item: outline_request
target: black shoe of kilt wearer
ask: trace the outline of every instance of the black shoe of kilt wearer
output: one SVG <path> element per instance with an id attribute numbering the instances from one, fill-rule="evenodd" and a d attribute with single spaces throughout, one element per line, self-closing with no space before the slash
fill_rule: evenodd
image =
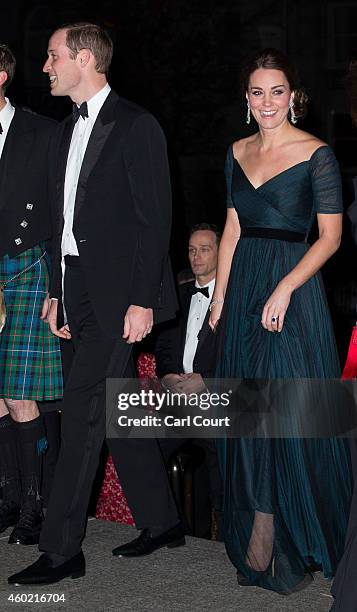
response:
<path id="1" fill-rule="evenodd" d="M 29 508 L 25 508 L 21 510 L 19 520 L 14 529 L 10 535 L 8 542 L 10 544 L 34 545 L 39 543 L 40 534 L 44 517 L 42 511 Z"/>
<path id="2" fill-rule="evenodd" d="M 85 559 L 82 551 L 57 567 L 52 567 L 53 564 L 50 557 L 46 554 L 42 554 L 37 561 L 22 571 L 9 577 L 8 583 L 15 586 L 26 585 L 45 585 L 59 582 L 65 578 L 69 577 L 73 579 L 79 578 L 85 576 Z"/>
<path id="3" fill-rule="evenodd" d="M 9 527 L 16 525 L 18 523 L 20 516 L 20 508 L 15 502 L 11 501 L 2 501 L 0 504 L 0 533 L 4 531 Z"/>
<path id="4" fill-rule="evenodd" d="M 114 556 L 129 557 L 138 557 L 148 555 L 160 548 L 166 546 L 170 548 L 181 546 L 185 544 L 185 539 L 183 526 L 180 522 L 179 524 L 159 535 L 153 537 L 150 533 L 149 529 L 144 529 L 141 533 L 139 537 L 128 543 L 118 547 L 111 552 Z"/>

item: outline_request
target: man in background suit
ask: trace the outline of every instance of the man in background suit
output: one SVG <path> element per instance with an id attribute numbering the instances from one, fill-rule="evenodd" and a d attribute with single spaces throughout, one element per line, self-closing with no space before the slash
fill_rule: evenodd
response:
<path id="1" fill-rule="evenodd" d="M 85 529 L 87 507 L 101 447 L 105 436 L 105 378 L 132 375 L 131 346 L 150 333 L 154 320 L 170 319 L 176 308 L 175 298 L 166 290 L 170 279 L 167 262 L 171 219 L 171 195 L 165 139 L 158 123 L 147 111 L 119 97 L 109 86 L 106 76 L 112 56 L 112 42 L 104 30 L 94 24 L 72 24 L 56 30 L 49 41 L 48 58 L 42 70 L 49 75 L 52 96 L 69 95 L 74 103 L 74 114 L 61 124 L 58 132 L 53 181 L 56 191 L 54 201 L 54 262 L 49 319 L 52 330 L 57 336 L 74 339 L 75 352 L 64 395 L 62 415 L 62 443 L 47 514 L 38 548 L 45 552 L 34 564 L 8 579 L 11 584 L 49 584 L 69 576 L 76 578 L 85 575 L 85 562 L 81 547 Z M 172 547 L 184 543 L 183 531 L 169 486 L 164 464 L 156 439 L 108 439 L 108 444 L 137 527 L 143 531 L 134 541 L 113 550 L 114 555 L 133 557 L 148 554 L 165 545 Z M 62 293 L 61 257 L 64 262 L 64 303 L 69 325 L 58 322 Z"/>
<path id="2" fill-rule="evenodd" d="M 157 373 L 161 378 L 162 384 L 171 391 L 179 391 L 183 393 L 198 392 L 204 388 L 203 377 L 208 378 L 214 376 L 216 354 L 215 350 L 217 337 L 210 329 L 208 324 L 209 314 L 209 306 L 214 288 L 220 235 L 215 226 L 207 223 L 201 223 L 191 228 L 188 249 L 188 255 L 193 275 L 195 280 L 183 283 L 178 287 L 181 310 L 175 321 L 166 323 L 158 338 L 155 351 L 157 363 Z"/>
<path id="3" fill-rule="evenodd" d="M 175 321 L 166 323 L 156 342 L 155 354 L 158 374 L 164 387 L 174 393 L 182 393 L 188 395 L 192 393 L 199 393 L 205 389 L 204 378 L 214 377 L 217 352 L 217 336 L 209 326 L 209 306 L 214 290 L 220 235 L 215 226 L 207 223 L 201 223 L 191 228 L 188 249 L 188 256 L 195 280 L 184 283 L 179 286 L 180 313 Z M 197 443 L 205 449 L 208 472 L 211 503 L 213 508 L 219 513 L 221 509 L 222 488 L 214 440 L 200 439 Z M 159 441 L 166 459 L 184 443 L 186 439 L 173 439 L 167 438 Z"/>

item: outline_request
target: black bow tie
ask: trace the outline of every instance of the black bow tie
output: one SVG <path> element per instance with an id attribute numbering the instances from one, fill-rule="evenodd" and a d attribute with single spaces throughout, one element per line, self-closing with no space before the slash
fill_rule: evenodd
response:
<path id="1" fill-rule="evenodd" d="M 195 295 L 197 293 L 201 293 L 207 298 L 209 298 L 209 288 L 207 287 L 200 287 L 190 286 L 189 291 L 189 292 L 191 295 Z"/>
<path id="2" fill-rule="evenodd" d="M 0 134 L 4 133 L 3 132 L 3 129 L 1 123 L 0 124 Z"/>
<path id="3" fill-rule="evenodd" d="M 72 113 L 73 121 L 76 123 L 81 115 L 83 119 L 88 118 L 88 109 L 87 102 L 83 102 L 78 108 L 77 104 L 73 104 Z"/>

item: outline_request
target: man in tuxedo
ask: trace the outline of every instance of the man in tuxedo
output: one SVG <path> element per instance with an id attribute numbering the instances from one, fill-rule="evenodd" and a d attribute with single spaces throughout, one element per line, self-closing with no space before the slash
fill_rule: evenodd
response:
<path id="1" fill-rule="evenodd" d="M 54 261 L 49 318 L 52 331 L 60 337 L 74 339 L 75 353 L 65 389 L 62 413 L 62 441 L 48 509 L 41 536 L 39 549 L 45 553 L 31 566 L 9 578 L 10 584 L 49 584 L 69 576 L 76 578 L 85 575 L 85 561 L 81 547 L 85 529 L 88 502 L 105 434 L 105 377 L 132 376 L 131 348 L 150 332 L 154 322 L 172 317 L 176 309 L 175 295 L 169 289 L 168 251 L 171 219 L 171 196 L 165 138 L 156 120 L 145 110 L 118 96 L 109 86 L 106 76 L 112 56 L 112 42 L 104 30 L 93 24 L 80 23 L 62 27 L 50 37 L 47 60 L 42 70 L 48 74 L 52 96 L 69 96 L 74 103 L 73 114 L 60 125 L 55 145 L 53 170 L 54 198 Z M 148 554 L 163 546 L 173 547 L 184 543 L 184 537 L 159 447 L 155 439 L 123 439 L 108 439 L 108 444 L 137 527 L 142 530 L 138 538 L 113 550 L 113 555 L 134 557 Z M 62 300 L 61 258 L 65 269 L 63 287 L 65 312 L 69 321 L 64 326 L 58 317 Z"/>
<path id="2" fill-rule="evenodd" d="M 190 232 L 188 251 L 188 255 L 194 279 L 179 286 L 180 313 L 174 322 L 166 324 L 157 340 L 155 353 L 157 364 L 157 372 L 161 379 L 163 386 L 174 392 L 188 393 L 201 391 L 204 387 L 203 377 L 207 378 L 214 375 L 216 353 L 215 352 L 216 336 L 210 329 L 208 324 L 209 314 L 209 305 L 214 290 L 220 234 L 214 225 L 202 223 L 193 227 Z"/>
<path id="3" fill-rule="evenodd" d="M 210 311 L 209 306 L 214 290 L 220 235 L 216 227 L 207 223 L 202 223 L 193 227 L 190 232 L 188 255 L 194 279 L 179 286 L 180 313 L 175 321 L 165 324 L 157 339 L 155 353 L 158 374 L 164 387 L 172 392 L 187 394 L 198 393 L 205 389 L 204 378 L 213 377 L 216 365 L 217 347 L 217 336 L 211 329 L 208 323 Z M 215 511 L 220 512 L 221 506 L 222 488 L 214 440 L 200 439 L 197 443 L 204 448 L 206 455 L 211 503 Z M 185 439 L 175 439 L 167 438 L 159 441 L 166 459 L 184 443 Z"/>
<path id="4" fill-rule="evenodd" d="M 44 243 L 51 234 L 47 178 L 47 161 L 50 144 L 56 125 L 54 121 L 14 106 L 4 94 L 15 73 L 16 58 L 6 44 L 0 44 L 0 301 L 0 525 L 0 533 L 14 525 L 8 542 L 27 545 L 38 543 L 42 523 L 41 476 L 42 456 L 47 444 L 43 423 L 38 407 L 38 401 L 62 398 L 62 373 L 59 340 L 53 336 L 43 320 L 47 309 L 48 273 Z"/>

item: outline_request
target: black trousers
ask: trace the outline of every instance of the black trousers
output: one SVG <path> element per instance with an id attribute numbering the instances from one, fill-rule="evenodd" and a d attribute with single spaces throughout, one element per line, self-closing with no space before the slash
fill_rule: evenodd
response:
<path id="1" fill-rule="evenodd" d="M 66 266 L 65 277 L 65 305 L 75 349 L 72 365 L 65 389 L 62 410 L 62 423 L 61 446 L 45 522 L 43 527 L 39 546 L 40 550 L 59 554 L 68 557 L 73 556 L 79 552 L 85 532 L 88 505 L 92 486 L 98 465 L 100 451 L 105 437 L 105 377 L 122 377 L 132 375 L 131 347 L 121 339 L 123 322 L 118 321 L 118 340 L 105 336 L 99 326 L 91 306 L 80 266 Z M 178 522 L 177 510 L 169 485 L 166 470 L 158 444 L 155 439 L 109 439 L 108 443 L 123 489 L 132 512 L 137 528 L 170 527 Z"/>

